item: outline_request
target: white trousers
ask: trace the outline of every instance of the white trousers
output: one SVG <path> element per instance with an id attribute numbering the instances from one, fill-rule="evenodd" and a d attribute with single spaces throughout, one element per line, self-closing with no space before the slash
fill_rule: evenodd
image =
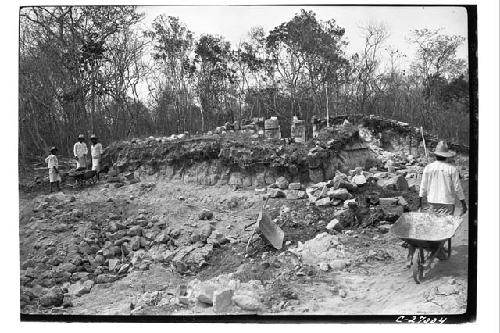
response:
<path id="1" fill-rule="evenodd" d="M 99 158 L 92 158 L 92 170 L 99 171 Z"/>
<path id="2" fill-rule="evenodd" d="M 82 167 L 87 168 L 86 158 L 85 154 L 84 156 L 78 157 L 77 158 L 77 168 L 81 168 Z"/>

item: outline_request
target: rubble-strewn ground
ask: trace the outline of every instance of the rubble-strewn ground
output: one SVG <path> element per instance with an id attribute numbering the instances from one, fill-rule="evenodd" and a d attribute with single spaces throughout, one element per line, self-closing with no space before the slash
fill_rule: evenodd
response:
<path id="1" fill-rule="evenodd" d="M 235 186 L 230 183 L 207 186 L 185 181 L 184 177 L 168 177 L 163 173 L 111 175 L 102 179 L 95 185 L 77 189 L 65 186 L 62 192 L 48 195 L 38 190 L 20 194 L 21 313 L 156 315 L 235 313 L 287 314 L 388 314 L 461 313 L 465 311 L 467 290 L 468 215 L 453 238 L 453 253 L 449 261 L 437 261 L 421 284 L 415 284 L 409 269 L 405 267 L 407 250 L 389 231 L 390 226 L 402 213 L 416 208 L 419 162 L 409 162 L 387 173 L 382 159 L 380 167 L 362 172 L 369 179 L 375 179 L 375 183 L 358 187 L 353 185 L 353 172 L 337 172 L 334 178 L 308 184 L 290 184 L 282 178 L 274 178 L 275 183 L 262 189 L 258 186 Z M 264 211 L 285 231 L 284 247 L 278 251 L 261 237 L 255 238 L 246 254 L 245 248 L 263 204 L 264 193 L 272 195 Z M 372 148 L 383 159 L 385 152 Z M 468 193 L 467 179 L 463 186 Z"/>

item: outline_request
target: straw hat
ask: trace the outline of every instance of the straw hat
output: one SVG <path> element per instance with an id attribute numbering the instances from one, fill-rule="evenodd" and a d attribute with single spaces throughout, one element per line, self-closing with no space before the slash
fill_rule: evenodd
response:
<path id="1" fill-rule="evenodd" d="M 77 137 L 80 139 L 84 139 L 85 138 L 84 134 L 81 134 Z"/>
<path id="2" fill-rule="evenodd" d="M 93 133 L 90 137 L 90 139 L 97 139 L 97 136 L 94 134 Z"/>
<path id="3" fill-rule="evenodd" d="M 54 151 L 55 151 L 59 150 L 54 146 L 53 146 L 48 150 L 52 153 Z"/>
<path id="4" fill-rule="evenodd" d="M 455 152 L 449 150 L 448 147 L 448 146 L 445 141 L 439 141 L 437 145 L 434 152 L 435 155 L 447 158 L 455 156 Z"/>

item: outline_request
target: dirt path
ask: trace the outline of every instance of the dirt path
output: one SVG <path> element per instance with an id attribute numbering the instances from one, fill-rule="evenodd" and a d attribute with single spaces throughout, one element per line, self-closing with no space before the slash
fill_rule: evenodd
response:
<path id="1" fill-rule="evenodd" d="M 307 287 L 304 294 L 315 295 L 311 300 L 301 303 L 294 311 L 303 311 L 310 308 L 315 314 L 402 314 L 459 313 L 465 312 L 468 256 L 468 229 L 466 223 L 463 223 L 453 238 L 452 257 L 447 261 L 436 261 L 432 268 L 427 274 L 421 284 L 416 284 L 411 275 L 411 271 L 405 267 L 407 250 L 399 246 L 400 240 L 387 235 L 388 246 L 392 247 L 396 254 L 394 260 L 390 263 L 369 267 L 364 274 L 344 272 L 333 275 L 330 281 Z M 347 294 L 345 298 L 338 297 L 332 285 L 345 289 Z"/>

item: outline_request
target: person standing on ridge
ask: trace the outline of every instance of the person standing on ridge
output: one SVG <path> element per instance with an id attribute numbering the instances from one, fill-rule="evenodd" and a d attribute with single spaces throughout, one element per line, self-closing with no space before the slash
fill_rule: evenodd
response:
<path id="1" fill-rule="evenodd" d="M 97 179 L 99 179 L 100 163 L 102 152 L 103 151 L 102 144 L 98 142 L 98 139 L 96 135 L 92 134 L 90 139 L 91 141 L 91 150 L 92 166 L 92 170 L 96 171 L 97 175 Z"/>
<path id="2" fill-rule="evenodd" d="M 58 191 L 61 191 L 60 186 L 61 177 L 59 173 L 59 169 L 57 155 L 56 157 L 57 148 L 53 146 L 50 150 L 50 154 L 45 160 L 45 161 L 48 165 L 49 175 L 50 189 L 50 193 L 52 193 L 54 183 L 57 188 Z"/>
<path id="3" fill-rule="evenodd" d="M 87 158 L 88 150 L 87 146 L 85 142 L 85 137 L 82 133 L 78 136 L 78 140 L 79 141 L 74 144 L 73 153 L 77 161 L 77 169 L 83 168 L 87 169 Z"/>

